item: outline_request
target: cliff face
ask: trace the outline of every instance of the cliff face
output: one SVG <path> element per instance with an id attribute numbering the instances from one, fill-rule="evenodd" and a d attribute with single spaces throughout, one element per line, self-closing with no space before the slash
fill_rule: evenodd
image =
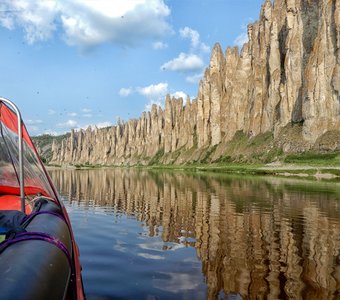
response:
<path id="1" fill-rule="evenodd" d="M 273 132 L 276 143 L 286 151 L 293 149 L 303 151 L 313 148 L 317 150 L 340 150 L 340 0 L 276 0 L 273 5 L 271 0 L 266 0 L 262 7 L 259 20 L 248 26 L 249 42 L 244 45 L 240 52 L 237 48 L 228 48 L 224 55 L 219 44 L 215 45 L 212 52 L 210 63 L 199 85 L 197 98 L 192 101 L 188 99 L 174 99 L 167 96 L 164 109 L 153 106 L 151 112 L 143 113 L 139 119 L 120 122 L 115 126 L 103 129 L 89 129 L 71 133 L 70 137 L 52 145 L 52 163 L 128 164 L 145 163 L 155 156 L 162 158 L 161 163 L 179 163 L 198 160 L 206 148 L 217 145 L 215 157 L 223 155 L 223 149 L 238 131 L 242 131 L 250 138 L 266 132 Z M 294 125 L 299 127 L 299 137 L 291 140 L 285 137 L 290 134 L 289 127 Z"/>

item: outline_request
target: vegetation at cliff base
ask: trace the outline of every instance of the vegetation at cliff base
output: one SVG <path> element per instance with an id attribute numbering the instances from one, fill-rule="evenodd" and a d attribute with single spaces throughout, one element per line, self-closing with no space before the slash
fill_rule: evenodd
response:
<path id="1" fill-rule="evenodd" d="M 323 165 L 331 165 L 340 166 L 340 153 L 334 152 L 336 153 L 327 153 L 307 152 L 303 152 L 305 153 L 293 154 L 289 154 L 285 157 L 284 162 L 287 163 L 302 164 Z"/>

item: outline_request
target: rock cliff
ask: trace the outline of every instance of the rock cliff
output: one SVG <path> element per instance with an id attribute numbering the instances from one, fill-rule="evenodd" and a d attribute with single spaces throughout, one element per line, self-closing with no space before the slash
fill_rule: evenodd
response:
<path id="1" fill-rule="evenodd" d="M 201 160 L 208 157 L 212 160 L 216 160 L 225 155 L 237 133 L 242 132 L 250 140 L 269 132 L 273 135 L 270 147 L 261 150 L 268 151 L 275 146 L 286 151 L 304 151 L 312 149 L 319 151 L 340 150 L 340 0 L 278 0 L 274 1 L 266 0 L 262 7 L 259 20 L 248 26 L 248 41 L 239 52 L 237 47 L 229 48 L 223 53 L 219 44 L 215 45 L 212 51 L 210 63 L 199 85 L 197 98 L 192 100 L 166 97 L 164 109 L 153 105 L 151 112 L 143 113 L 139 119 L 118 122 L 116 126 L 101 129 L 93 128 L 77 131 L 72 131 L 70 136 L 60 142 L 53 141 L 51 163 L 64 164 L 143 164 L 155 161 L 162 163 L 180 163 Z"/>

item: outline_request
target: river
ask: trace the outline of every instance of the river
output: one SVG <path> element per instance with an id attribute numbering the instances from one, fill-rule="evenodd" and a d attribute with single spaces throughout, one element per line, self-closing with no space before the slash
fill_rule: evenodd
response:
<path id="1" fill-rule="evenodd" d="M 70 216 L 75 236 L 80 250 L 85 292 L 89 299 L 283 299 L 336 299 L 340 294 L 340 184 L 269 177 L 259 177 L 163 171 L 151 171 L 119 168 L 91 170 L 51 170 L 50 174 L 62 197 Z"/>

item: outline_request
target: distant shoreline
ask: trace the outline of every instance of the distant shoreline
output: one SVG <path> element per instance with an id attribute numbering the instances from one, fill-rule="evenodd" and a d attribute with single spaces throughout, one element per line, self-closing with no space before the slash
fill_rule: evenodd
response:
<path id="1" fill-rule="evenodd" d="M 275 162 L 276 163 L 262 164 L 199 164 L 177 165 L 145 165 L 126 166 L 104 165 L 65 165 L 61 166 L 53 165 L 46 165 L 47 170 L 63 169 L 64 170 L 79 170 L 100 169 L 123 168 L 127 168 L 151 170 L 170 170 L 177 171 L 200 172 L 205 172 L 237 174 L 260 175 L 265 175 L 311 179 L 328 180 L 340 180 L 340 166 L 334 166 L 325 164 L 321 165 L 309 165 Z"/>

